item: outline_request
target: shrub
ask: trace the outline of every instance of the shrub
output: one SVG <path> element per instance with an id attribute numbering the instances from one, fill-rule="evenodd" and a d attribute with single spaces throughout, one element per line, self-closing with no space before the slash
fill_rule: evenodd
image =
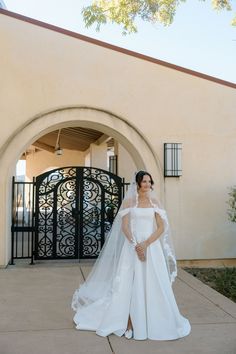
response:
<path id="1" fill-rule="evenodd" d="M 227 203 L 229 205 L 228 212 L 229 220 L 233 222 L 236 222 L 236 186 L 230 188 L 230 192 L 228 193 L 229 195 L 229 199 Z"/>

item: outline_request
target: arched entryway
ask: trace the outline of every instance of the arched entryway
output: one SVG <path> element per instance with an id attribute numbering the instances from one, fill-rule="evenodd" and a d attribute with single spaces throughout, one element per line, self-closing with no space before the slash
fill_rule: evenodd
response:
<path id="1" fill-rule="evenodd" d="M 1 251 L 0 260 L 0 265 L 6 265 L 10 258 L 11 240 L 10 242 L 11 206 L 11 200 L 9 197 L 11 194 L 11 178 L 14 173 L 15 164 L 21 154 L 30 144 L 41 136 L 53 130 L 69 126 L 77 126 L 100 130 L 105 134 L 112 136 L 123 145 L 130 154 L 138 169 L 145 169 L 151 172 L 156 181 L 158 180 L 160 195 L 161 200 L 163 196 L 163 180 L 159 162 L 157 157 L 149 144 L 139 131 L 126 120 L 109 112 L 86 107 L 72 107 L 59 109 L 39 115 L 31 119 L 21 127 L 17 129 L 4 147 L 4 151 L 1 152 L 1 162 L 4 170 L 0 178 L 1 193 L 0 206 L 2 211 L 0 225 L 2 238 L 0 240 Z"/>

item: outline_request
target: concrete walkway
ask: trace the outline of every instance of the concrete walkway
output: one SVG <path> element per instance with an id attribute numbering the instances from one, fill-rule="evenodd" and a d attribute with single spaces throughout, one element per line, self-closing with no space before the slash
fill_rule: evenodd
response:
<path id="1" fill-rule="evenodd" d="M 102 338 L 91 332 L 75 330 L 72 320 L 73 312 L 70 308 L 71 298 L 74 291 L 87 275 L 91 267 L 88 263 L 73 264 L 69 263 L 53 264 L 44 263 L 32 266 L 27 265 L 21 266 L 11 266 L 0 271 L 0 354 L 127 354 L 153 354 L 157 353 L 164 354 L 236 354 L 236 304 L 202 283 L 191 275 L 180 269 L 178 277 L 174 285 L 174 290 L 181 313 L 189 319 L 192 326 L 192 333 L 187 337 L 173 341 L 140 341 L 128 340 L 111 335 L 107 338 Z"/>

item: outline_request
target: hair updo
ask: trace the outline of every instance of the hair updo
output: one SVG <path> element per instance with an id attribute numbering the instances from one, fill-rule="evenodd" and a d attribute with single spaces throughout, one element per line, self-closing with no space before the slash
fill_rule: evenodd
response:
<path id="1" fill-rule="evenodd" d="M 139 171 L 136 173 L 135 180 L 139 188 L 141 187 L 141 183 L 143 179 L 144 176 L 147 175 L 150 177 L 151 182 L 151 186 L 153 186 L 154 182 L 150 173 L 140 170 L 142 171 Z"/>

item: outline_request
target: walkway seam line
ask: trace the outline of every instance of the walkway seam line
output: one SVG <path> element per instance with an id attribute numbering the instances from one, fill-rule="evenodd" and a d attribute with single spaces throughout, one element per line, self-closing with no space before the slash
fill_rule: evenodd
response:
<path id="1" fill-rule="evenodd" d="M 217 304 L 210 299 L 210 298 L 203 294 L 192 286 L 190 285 L 185 281 L 179 277 L 178 278 L 178 279 L 187 285 L 202 296 L 203 297 L 209 301 L 217 307 L 221 309 L 224 312 L 234 319 L 236 320 L 236 317 L 231 314 L 224 309 L 218 304 Z M 209 286 L 207 285 L 203 283 L 203 285 Z M 219 293 L 220 295 L 225 296 L 223 295 Z M 216 289 L 215 291 L 217 292 Z"/>
<path id="2" fill-rule="evenodd" d="M 80 271 L 84 281 L 85 281 L 85 277 L 83 273 L 81 265 L 79 266 L 80 270 Z"/>
<path id="3" fill-rule="evenodd" d="M 113 354 L 115 354 L 114 350 L 113 349 L 112 344 L 111 344 L 109 336 L 107 336 L 107 339 L 111 350 Z"/>

